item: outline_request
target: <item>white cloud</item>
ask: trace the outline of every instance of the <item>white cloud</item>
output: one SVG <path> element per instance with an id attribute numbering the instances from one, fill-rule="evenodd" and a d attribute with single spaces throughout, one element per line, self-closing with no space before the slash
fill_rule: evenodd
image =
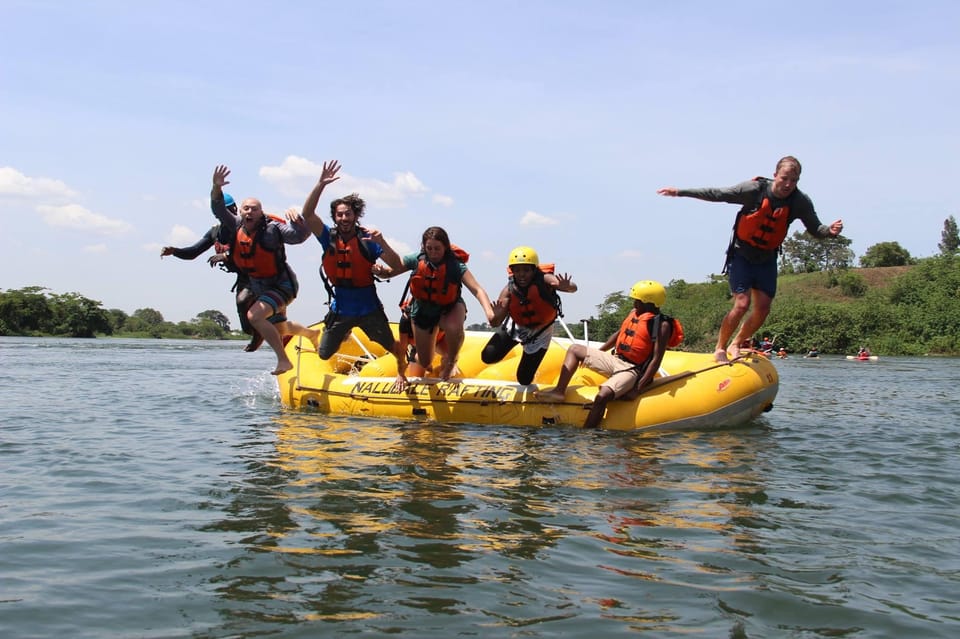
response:
<path id="1" fill-rule="evenodd" d="M 168 235 L 168 239 L 171 245 L 177 247 L 184 247 L 194 244 L 199 238 L 197 234 L 189 228 L 182 225 L 174 225 L 169 234 Z"/>
<path id="2" fill-rule="evenodd" d="M 106 235 L 117 235 L 126 233 L 132 229 L 132 225 L 121 220 L 111 219 L 100 214 L 94 213 L 76 203 L 62 206 L 38 205 L 36 208 L 46 224 L 53 227 L 84 230 Z"/>
<path id="3" fill-rule="evenodd" d="M 105 254 L 107 252 L 107 248 L 106 244 L 100 243 L 101 244 L 90 245 L 83 247 L 83 251 L 87 253 L 101 254 Z"/>
<path id="4" fill-rule="evenodd" d="M 643 256 L 642 252 L 630 249 L 622 251 L 618 254 L 618 257 L 633 260 L 642 258 Z"/>
<path id="5" fill-rule="evenodd" d="M 537 213 L 533 211 L 527 211 L 521 219 L 520 224 L 524 226 L 551 226 L 559 223 L 557 220 Z"/>
<path id="6" fill-rule="evenodd" d="M 76 197 L 77 193 L 71 189 L 62 181 L 48 178 L 31 178 L 11 167 L 0 167 L 0 196 L 6 196 L 32 198 L 45 198 L 66 199 Z"/>
<path id="7" fill-rule="evenodd" d="M 325 195 L 337 197 L 354 192 L 358 193 L 369 205 L 385 208 L 404 208 L 411 197 L 421 197 L 430 192 L 429 188 L 420 181 L 413 172 L 407 171 L 394 173 L 393 180 L 389 182 L 372 178 L 358 178 L 342 171 L 338 174 L 340 179 L 326 187 Z M 259 175 L 285 196 L 290 197 L 304 198 L 314 186 L 322 171 L 322 165 L 301 157 L 290 155 L 278 166 L 263 166 L 259 171 Z"/>
<path id="8" fill-rule="evenodd" d="M 433 201 L 434 203 L 444 207 L 449 207 L 453 206 L 454 202 L 453 198 L 449 196 L 438 194 L 433 195 Z"/>
<path id="9" fill-rule="evenodd" d="M 414 252 L 414 248 L 404 241 L 393 238 L 385 238 L 390 246 L 396 252 L 400 255 L 403 256 Z"/>
<path id="10" fill-rule="evenodd" d="M 305 198 L 308 192 L 312 188 L 322 171 L 322 166 L 304 158 L 291 155 L 284 159 L 280 166 L 264 166 L 260 168 L 259 173 L 260 177 L 277 188 L 283 195 L 292 197 L 296 196 Z"/>

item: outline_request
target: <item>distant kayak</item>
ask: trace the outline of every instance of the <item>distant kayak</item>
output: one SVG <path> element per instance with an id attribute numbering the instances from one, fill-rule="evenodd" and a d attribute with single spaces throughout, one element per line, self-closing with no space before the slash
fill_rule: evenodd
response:
<path id="1" fill-rule="evenodd" d="M 879 357 L 875 355 L 864 356 L 858 355 L 847 355 L 846 358 L 847 360 L 856 361 L 878 361 Z"/>

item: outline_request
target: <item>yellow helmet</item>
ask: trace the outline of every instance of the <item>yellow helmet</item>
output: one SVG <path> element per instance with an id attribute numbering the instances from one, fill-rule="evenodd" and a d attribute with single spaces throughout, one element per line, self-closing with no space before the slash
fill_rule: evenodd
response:
<path id="1" fill-rule="evenodd" d="M 649 280 L 643 280 L 634 284 L 630 291 L 630 297 L 641 302 L 654 304 L 657 308 L 662 307 L 666 299 L 666 290 L 660 283 Z"/>
<path id="2" fill-rule="evenodd" d="M 535 267 L 539 266 L 539 258 L 537 252 L 532 248 L 528 246 L 521 246 L 516 248 L 511 252 L 509 257 L 508 266 L 521 265 L 531 265 Z"/>

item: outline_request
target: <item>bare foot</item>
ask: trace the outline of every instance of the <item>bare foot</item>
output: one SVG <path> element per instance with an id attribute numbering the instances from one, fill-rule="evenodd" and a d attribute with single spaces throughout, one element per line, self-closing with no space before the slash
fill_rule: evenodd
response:
<path id="1" fill-rule="evenodd" d="M 440 375 L 441 380 L 447 382 L 452 378 L 460 375 L 460 371 L 455 360 L 451 362 L 443 362 Z"/>
<path id="2" fill-rule="evenodd" d="M 257 331 L 252 337 L 250 341 L 243 350 L 246 352 L 253 352 L 257 350 L 261 345 L 263 341 L 263 338 Z"/>
<path id="3" fill-rule="evenodd" d="M 729 347 L 729 353 L 730 359 L 738 359 L 741 355 L 740 346 L 735 343 Z"/>
<path id="4" fill-rule="evenodd" d="M 292 363 L 288 358 L 285 362 L 278 362 L 277 367 L 270 373 L 273 375 L 280 375 L 284 373 L 293 369 L 294 367 Z"/>
<path id="5" fill-rule="evenodd" d="M 726 350 L 721 348 L 715 350 L 714 356 L 714 360 L 719 363 L 725 363 L 729 362 Z"/>
<path id="6" fill-rule="evenodd" d="M 565 399 L 565 393 L 554 389 L 550 390 L 544 391 L 534 391 L 533 395 L 538 399 L 550 402 L 563 402 Z"/>

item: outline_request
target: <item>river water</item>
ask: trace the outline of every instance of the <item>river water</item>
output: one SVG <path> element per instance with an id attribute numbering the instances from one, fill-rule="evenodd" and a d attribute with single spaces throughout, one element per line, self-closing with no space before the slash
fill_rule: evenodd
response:
<path id="1" fill-rule="evenodd" d="M 222 638 L 343 636 L 472 637 L 907 637 L 960 637 L 960 436 L 958 430 L 960 368 L 956 359 L 882 357 L 878 362 L 793 358 L 776 362 L 782 384 L 774 410 L 742 428 L 651 436 L 560 428 L 424 424 L 341 418 L 291 411 L 280 406 L 269 352 L 243 353 L 241 341 L 0 339 L 0 636 L 12 638 Z"/>

